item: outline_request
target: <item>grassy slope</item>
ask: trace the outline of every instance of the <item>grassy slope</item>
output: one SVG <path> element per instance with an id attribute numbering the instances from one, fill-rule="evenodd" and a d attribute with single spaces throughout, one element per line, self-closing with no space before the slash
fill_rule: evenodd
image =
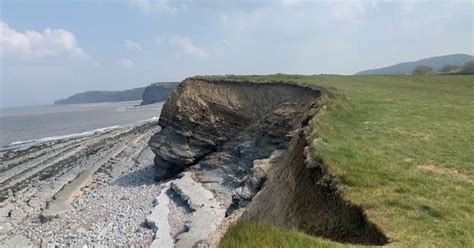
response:
<path id="1" fill-rule="evenodd" d="M 315 154 L 323 159 L 331 174 L 336 177 L 347 199 L 362 206 L 369 218 L 380 227 L 391 239 L 390 246 L 403 247 L 425 246 L 449 247 L 474 247 L 474 91 L 474 76 L 305 76 L 273 75 L 269 76 L 246 76 L 245 78 L 258 81 L 277 80 L 288 80 L 322 86 L 330 91 L 332 100 L 314 128 L 320 138 L 314 140 L 313 146 Z M 317 241 L 292 232 L 282 234 L 281 230 L 252 223 L 236 226 L 227 234 L 223 244 L 230 247 L 252 247 L 253 240 L 274 239 L 278 247 L 291 247 L 294 239 L 308 240 L 308 247 L 317 247 Z M 287 244 L 281 237 L 290 237 Z M 257 227 L 258 232 L 247 232 Z M 320 241 L 323 246 L 328 241 Z"/>
<path id="2" fill-rule="evenodd" d="M 332 242 L 314 238 L 297 231 L 287 231 L 259 223 L 251 222 L 244 225 L 239 225 L 232 227 L 226 235 L 226 237 L 220 245 L 227 248 L 261 248 L 270 247 L 293 248 L 320 248 L 341 247 L 343 246 Z"/>

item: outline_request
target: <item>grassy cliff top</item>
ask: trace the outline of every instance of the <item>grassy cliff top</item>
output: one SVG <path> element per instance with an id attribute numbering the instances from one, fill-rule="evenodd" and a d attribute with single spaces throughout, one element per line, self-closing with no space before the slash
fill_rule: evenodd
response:
<path id="1" fill-rule="evenodd" d="M 315 138 L 312 145 L 315 157 L 321 158 L 328 170 L 336 179 L 346 199 L 361 206 L 370 220 L 380 227 L 390 239 L 389 246 L 400 247 L 470 247 L 474 246 L 474 134 L 474 76 L 334 76 L 330 75 L 312 76 L 284 75 L 279 74 L 264 76 L 216 76 L 211 79 L 228 79 L 249 80 L 257 82 L 286 81 L 323 87 L 327 90 L 330 100 L 326 108 L 314 125 Z M 281 247 L 291 247 L 299 242 L 308 242 L 302 246 L 312 247 L 341 245 L 333 242 L 303 236 L 299 233 L 289 232 L 253 223 L 243 223 L 231 229 L 225 237 L 222 244 L 229 247 L 258 247 L 255 240 Z M 289 238 L 281 239 L 282 235 Z"/>

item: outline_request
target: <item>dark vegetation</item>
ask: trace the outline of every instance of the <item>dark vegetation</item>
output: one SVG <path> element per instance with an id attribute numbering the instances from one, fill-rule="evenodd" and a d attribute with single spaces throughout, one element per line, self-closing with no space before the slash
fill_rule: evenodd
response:
<path id="1" fill-rule="evenodd" d="M 158 82 L 150 85 L 146 87 L 134 88 L 121 91 L 89 91 L 78 93 L 66 98 L 54 101 L 54 105 L 72 104 L 89 103 L 112 102 L 133 101 L 142 100 L 141 105 L 150 104 L 166 100 L 167 98 L 179 83 L 175 82 Z"/>
<path id="2" fill-rule="evenodd" d="M 428 58 L 419 60 L 417 61 L 400 63 L 398 64 L 381 68 L 367 70 L 356 73 L 356 75 L 398 75 L 396 74 L 406 75 L 410 74 L 414 71 L 417 66 L 421 65 L 431 67 L 434 71 L 438 71 L 442 69 L 445 65 L 461 66 L 467 62 L 474 61 L 474 56 L 465 54 L 451 54 L 453 55 L 448 55 Z"/>
<path id="3" fill-rule="evenodd" d="M 177 86 L 180 82 L 158 82 L 150 85 L 146 87 L 142 95 L 142 100 L 141 105 L 143 105 L 155 103 L 166 100 L 168 97 Z"/>
<path id="4" fill-rule="evenodd" d="M 89 91 L 78 93 L 64 99 L 56 100 L 54 103 L 55 105 L 70 104 L 88 103 L 111 102 L 132 101 L 141 100 L 145 87 L 140 87 L 142 88 L 137 88 L 120 91 Z"/>
<path id="5" fill-rule="evenodd" d="M 453 65 L 444 65 L 441 69 L 436 72 L 431 67 L 422 65 L 419 65 L 413 70 L 412 75 L 421 75 L 438 74 L 459 75 L 473 75 L 474 73 L 474 61 L 470 61 L 465 63 L 461 66 Z"/>
<path id="6" fill-rule="evenodd" d="M 432 67 L 420 65 L 416 67 L 412 73 L 412 75 L 424 75 L 433 74 L 434 71 Z"/>

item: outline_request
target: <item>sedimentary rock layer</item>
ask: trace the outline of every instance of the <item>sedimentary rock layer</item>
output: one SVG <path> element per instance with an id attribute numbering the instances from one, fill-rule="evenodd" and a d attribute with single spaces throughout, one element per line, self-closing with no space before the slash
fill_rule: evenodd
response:
<path id="1" fill-rule="evenodd" d="M 149 144 L 155 154 L 156 176 L 157 180 L 179 177 L 186 178 L 187 182 L 197 183 L 196 189 L 203 187 L 213 194 L 205 197 L 214 204 L 217 209 L 226 208 L 226 216 L 232 215 L 235 210 L 246 207 L 242 218 L 246 220 L 254 219 L 286 228 L 294 228 L 312 235 L 316 235 L 343 242 L 367 244 L 383 244 L 387 242 L 385 235 L 366 218 L 362 210 L 341 197 L 331 176 L 325 173 L 323 163 L 312 160 L 309 145 L 311 138 L 308 133 L 310 124 L 325 103 L 321 100 L 321 91 L 317 89 L 283 82 L 259 83 L 244 81 L 194 77 L 183 81 L 173 93 L 165 104 L 159 121 L 162 131 L 151 138 Z M 181 238 L 187 240 L 187 244 L 203 244 L 208 237 L 189 228 L 202 229 L 207 233 L 211 231 L 197 221 L 193 224 L 192 220 L 199 219 L 199 211 L 188 213 L 187 221 L 179 235 L 174 235 L 176 245 Z M 217 211 L 212 218 L 226 220 Z M 178 185 L 185 182 L 181 179 L 173 179 Z M 193 195 L 192 186 L 186 195 Z"/>
<path id="2" fill-rule="evenodd" d="M 152 137 L 149 143 L 156 155 L 155 162 L 159 170 L 157 176 L 161 178 L 175 175 L 184 169 L 196 163 L 206 156 L 218 150 L 227 142 L 249 134 L 262 142 L 285 146 L 284 140 L 290 140 L 287 136 L 298 124 L 305 112 L 320 94 L 320 92 L 307 87 L 282 83 L 265 83 L 259 84 L 236 81 L 214 81 L 192 78 L 184 81 L 170 97 L 164 106 L 159 122 L 163 128 L 161 132 Z"/>

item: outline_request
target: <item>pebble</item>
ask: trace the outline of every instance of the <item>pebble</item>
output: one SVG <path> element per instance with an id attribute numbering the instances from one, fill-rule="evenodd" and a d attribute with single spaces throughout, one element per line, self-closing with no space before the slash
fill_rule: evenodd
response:
<path id="1" fill-rule="evenodd" d="M 160 185 L 155 183 L 154 179 L 155 169 L 153 163 L 153 154 L 148 147 L 135 158 L 141 163 L 136 163 L 126 155 L 131 156 L 137 151 L 133 149 L 126 150 L 131 154 L 124 154 L 116 157 L 123 162 L 114 164 L 124 166 L 125 174 L 117 174 L 116 178 L 98 173 L 94 174 L 91 186 L 83 189 L 83 194 L 72 203 L 73 209 L 60 217 L 43 223 L 38 221 L 34 213 L 21 224 L 21 228 L 12 227 L 9 222 L 0 222 L 0 246 L 14 243 L 7 243 L 10 241 L 14 242 L 18 241 L 25 245 L 30 244 L 36 247 L 104 247 L 112 244 L 118 247 L 148 247 L 152 241 L 154 233 L 149 229 L 141 227 L 153 206 L 154 197 L 160 193 Z M 30 213 L 33 209 L 38 209 L 43 203 L 33 197 L 19 208 L 12 209 L 10 218 L 26 218 L 26 212 Z M 10 200 L 20 200 L 13 193 L 8 192 Z M 148 140 L 146 136 L 138 148 L 144 148 Z"/>

